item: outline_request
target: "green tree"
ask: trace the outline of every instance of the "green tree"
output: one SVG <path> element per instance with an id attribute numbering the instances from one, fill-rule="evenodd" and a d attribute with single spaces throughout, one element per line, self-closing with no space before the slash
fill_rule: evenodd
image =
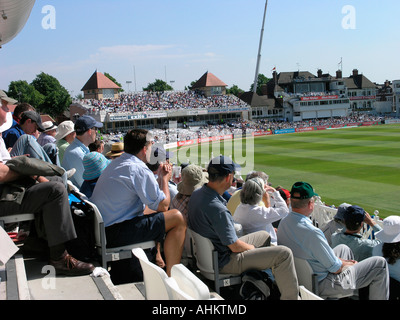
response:
<path id="1" fill-rule="evenodd" d="M 122 85 L 118 82 L 117 81 L 114 77 L 109 74 L 109 73 L 106 72 L 103 74 L 117 85 L 121 88 L 117 91 L 119 92 L 123 92 L 124 90 L 122 89 Z"/>
<path id="2" fill-rule="evenodd" d="M 164 81 L 159 79 L 156 79 L 155 82 L 151 83 L 150 82 L 146 88 L 143 88 L 143 91 L 149 91 L 158 92 L 171 91 L 174 89 Z"/>
<path id="3" fill-rule="evenodd" d="M 261 89 L 262 85 L 266 84 L 271 80 L 264 75 L 260 73 L 259 75 L 258 73 L 257 84 L 257 88 L 256 92 L 258 95 L 262 95 Z M 254 82 L 252 85 L 251 83 L 250 91 L 253 92 Z"/>
<path id="4" fill-rule="evenodd" d="M 234 85 L 230 88 L 227 88 L 226 93 L 228 94 L 232 94 L 238 97 L 245 91 L 241 89 L 236 85 Z"/>
<path id="5" fill-rule="evenodd" d="M 20 103 L 24 102 L 28 103 L 36 108 L 44 102 L 45 98 L 41 93 L 36 90 L 34 86 L 30 85 L 27 81 L 23 80 L 19 80 L 17 81 L 12 81 L 9 85 L 8 95 L 19 101 Z"/>
<path id="6" fill-rule="evenodd" d="M 39 92 L 44 96 L 44 100 L 41 105 L 37 106 L 38 111 L 42 113 L 46 113 L 52 116 L 56 116 L 61 114 L 68 109 L 72 102 L 71 96 L 68 92 L 60 83 L 56 78 L 43 72 L 42 72 L 32 81 L 31 85 Z"/>
<path id="7" fill-rule="evenodd" d="M 194 85 L 197 81 L 198 80 L 195 80 L 191 82 L 189 86 L 185 86 L 185 90 L 192 90 L 192 89 Z"/>

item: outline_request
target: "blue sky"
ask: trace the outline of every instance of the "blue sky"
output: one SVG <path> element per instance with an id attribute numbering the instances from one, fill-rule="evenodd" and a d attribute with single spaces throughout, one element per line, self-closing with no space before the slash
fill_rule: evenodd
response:
<path id="1" fill-rule="evenodd" d="M 32 81 L 41 71 L 55 76 L 75 97 L 95 70 L 110 73 L 128 90 L 127 81 L 132 81 L 128 88 L 140 90 L 156 79 L 171 81 L 175 90 L 181 90 L 209 70 L 230 86 L 235 84 L 244 90 L 249 90 L 254 78 L 265 0 L 107 0 L 62 1 L 46 0 L 37 0 L 25 27 L 17 37 L 0 49 L 0 88 L 7 90 L 10 82 L 16 80 Z M 316 73 L 319 68 L 334 75 L 343 57 L 343 76 L 348 76 L 355 67 L 373 82 L 383 83 L 386 79 L 391 80 L 400 79 L 400 18 L 400 0 L 269 0 L 261 55 L 260 72 L 270 77 L 272 68 L 276 66 L 278 72 L 301 70 Z M 55 29 L 43 29 L 42 20 L 46 17 L 41 8 L 51 4 L 55 9 Z M 354 15 L 342 11 L 345 6 L 352 6 Z M 344 27 L 343 22 L 350 23 L 352 28 Z"/>

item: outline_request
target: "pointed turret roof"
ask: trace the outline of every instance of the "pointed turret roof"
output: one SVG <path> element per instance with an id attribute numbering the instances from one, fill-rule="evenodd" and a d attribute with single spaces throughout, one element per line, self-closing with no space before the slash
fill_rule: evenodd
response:
<path id="1" fill-rule="evenodd" d="M 223 86 L 227 86 L 227 85 L 213 74 L 207 71 L 192 87 L 193 89 L 207 87 L 214 87 L 218 86 L 219 87 Z"/>
<path id="2" fill-rule="evenodd" d="M 119 89 L 121 88 L 102 73 L 96 70 L 81 90 L 82 91 L 86 90 L 101 89 Z"/>

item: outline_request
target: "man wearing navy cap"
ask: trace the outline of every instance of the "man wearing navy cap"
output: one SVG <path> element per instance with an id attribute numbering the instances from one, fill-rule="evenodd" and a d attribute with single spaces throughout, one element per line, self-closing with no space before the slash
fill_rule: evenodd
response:
<path id="1" fill-rule="evenodd" d="M 65 149 L 63 160 L 61 165 L 65 170 L 69 170 L 75 167 L 76 171 L 73 177 L 70 178 L 71 182 L 76 186 L 80 188 L 84 180 L 82 176 L 84 171 L 83 161 L 84 155 L 90 152 L 88 146 L 96 140 L 97 129 L 103 127 L 103 123 L 97 122 L 92 116 L 84 115 L 76 120 L 74 128 L 76 133 L 76 139 Z"/>
<path id="2" fill-rule="evenodd" d="M 287 246 L 292 250 L 295 257 L 307 260 L 313 271 L 317 275 L 318 285 L 318 295 L 325 299 L 328 298 L 340 298 L 357 294 L 356 290 L 369 286 L 369 300 L 387 300 L 389 296 L 389 275 L 386 260 L 381 257 L 372 257 L 359 262 L 355 261 L 353 253 L 349 247 L 343 244 L 337 246 L 333 249 L 330 247 L 322 231 L 313 225 L 310 216 L 314 210 L 314 202 L 317 195 L 311 185 L 306 182 L 301 181 L 296 183 L 292 186 L 291 193 L 291 199 L 292 211 L 280 222 L 277 235 L 278 239 L 278 244 Z"/>
<path id="3" fill-rule="evenodd" d="M 371 227 L 374 232 L 378 232 L 382 229 L 362 207 L 354 205 L 346 208 L 343 215 L 344 221 L 346 228 L 332 235 L 332 246 L 334 247 L 340 244 L 345 244 L 350 247 L 354 254 L 355 260 L 360 261 L 372 256 L 372 252 L 374 247 L 381 243 L 381 241 L 377 239 L 363 239 L 363 238 L 360 232 L 364 224 L 365 223 Z"/>
<path id="4" fill-rule="evenodd" d="M 218 265 L 221 273 L 240 274 L 248 270 L 260 270 L 271 269 L 281 294 L 280 299 L 285 300 L 297 300 L 299 292 L 298 284 L 291 250 L 283 246 L 270 246 L 271 236 L 265 231 L 251 233 L 240 238 L 237 237 L 232 216 L 226 206 L 226 202 L 222 195 L 231 185 L 238 166 L 229 158 L 222 155 L 211 160 L 208 167 L 209 182 L 192 193 L 188 206 L 188 225 L 195 232 L 211 240 L 218 253 Z"/>

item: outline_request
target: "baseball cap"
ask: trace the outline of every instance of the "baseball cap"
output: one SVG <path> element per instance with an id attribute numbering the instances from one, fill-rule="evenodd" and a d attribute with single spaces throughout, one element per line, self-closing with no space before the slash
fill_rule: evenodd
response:
<path id="1" fill-rule="evenodd" d="M 74 128 L 77 134 L 82 133 L 83 133 L 94 127 L 98 128 L 102 128 L 103 126 L 103 124 L 99 122 L 98 122 L 92 117 L 87 115 L 83 115 L 76 120 Z"/>
<path id="2" fill-rule="evenodd" d="M 344 218 L 344 214 L 347 208 L 351 206 L 351 204 L 346 203 L 342 203 L 338 208 L 336 213 L 334 217 L 336 219 L 342 220 L 343 222 Z"/>
<path id="3" fill-rule="evenodd" d="M 291 197 L 290 192 L 288 190 L 281 187 L 277 187 L 276 189 L 281 195 L 284 200 L 290 199 Z"/>
<path id="4" fill-rule="evenodd" d="M 36 122 L 39 131 L 41 132 L 45 131 L 45 128 L 43 127 L 40 115 L 37 112 L 33 111 L 26 111 L 22 113 L 20 122 L 24 122 L 26 119 L 30 119 L 35 122 Z"/>
<path id="5" fill-rule="evenodd" d="M 351 222 L 351 223 L 359 225 L 360 224 L 364 221 L 365 215 L 365 210 L 362 208 L 358 206 L 354 205 L 347 207 L 344 212 L 343 217 L 345 222 Z"/>
<path id="6" fill-rule="evenodd" d="M 221 155 L 217 157 L 212 158 L 210 162 L 207 170 L 209 174 L 214 174 L 217 172 L 226 175 L 230 173 L 233 173 L 241 168 L 238 164 L 234 163 L 233 160 L 228 157 Z"/>
<path id="7" fill-rule="evenodd" d="M 2 90 L 0 90 L 0 99 L 3 100 L 7 101 L 7 103 L 12 104 L 12 105 L 18 103 L 18 101 L 7 96 L 7 94 Z"/>
<path id="8" fill-rule="evenodd" d="M 294 184 L 293 185 L 290 194 L 292 199 L 309 199 L 313 197 L 314 196 L 318 196 L 318 194 L 314 192 L 314 190 L 312 186 L 309 183 L 300 181 L 302 182 L 297 182 Z M 295 198 L 294 194 L 299 192 L 300 196 L 296 197 Z"/>

